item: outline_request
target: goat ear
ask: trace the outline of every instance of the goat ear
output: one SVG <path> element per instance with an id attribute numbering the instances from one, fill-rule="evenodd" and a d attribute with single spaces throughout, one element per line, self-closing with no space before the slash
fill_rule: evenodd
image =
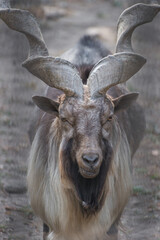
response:
<path id="1" fill-rule="evenodd" d="M 59 103 L 50 99 L 46 97 L 40 96 L 33 96 L 32 99 L 35 104 L 42 110 L 45 112 L 49 113 L 50 114 L 56 114 L 57 117 L 58 115 L 58 113 Z"/>
<path id="2" fill-rule="evenodd" d="M 131 93 L 123 95 L 122 95 L 119 97 L 112 100 L 114 104 L 115 108 L 115 112 L 126 109 L 127 108 L 135 101 L 136 101 L 137 97 L 138 97 L 139 93 Z"/>

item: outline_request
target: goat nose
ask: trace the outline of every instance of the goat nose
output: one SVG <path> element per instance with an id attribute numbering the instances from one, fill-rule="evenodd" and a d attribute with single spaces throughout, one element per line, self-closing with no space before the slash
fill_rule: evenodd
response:
<path id="1" fill-rule="evenodd" d="M 84 154 L 82 157 L 84 162 L 88 165 L 94 165 L 98 162 L 99 156 L 98 154 Z"/>

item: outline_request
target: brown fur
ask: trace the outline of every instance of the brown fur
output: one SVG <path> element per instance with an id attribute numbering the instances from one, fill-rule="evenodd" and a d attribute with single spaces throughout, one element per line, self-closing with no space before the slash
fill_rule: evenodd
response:
<path id="1" fill-rule="evenodd" d="M 96 99 L 91 99 L 88 87 L 84 85 L 84 92 L 83 99 L 72 97 L 66 97 L 62 91 L 48 87 L 46 96 L 51 99 L 59 102 L 59 108 L 57 112 L 50 115 L 41 111 L 38 115 L 37 126 L 37 132 L 33 142 L 29 159 L 28 178 L 28 186 L 31 203 L 33 209 L 50 228 L 49 240 L 105 240 L 117 237 L 117 233 L 111 231 L 117 223 L 128 199 L 132 188 L 131 173 L 131 158 L 136 150 L 144 132 L 144 118 L 142 112 L 136 103 L 124 110 L 116 112 L 113 99 L 118 97 L 128 92 L 125 86 L 121 85 L 110 88 L 106 96 L 102 96 Z M 62 56 L 76 66 L 85 85 L 90 71 L 96 62 L 102 58 L 104 53 L 108 54 L 97 42 L 89 37 L 84 37 L 79 49 L 73 49 Z M 91 156 L 98 156 L 96 163 L 93 165 L 87 165 L 83 158 L 84 155 Z M 95 45 L 98 52 L 98 54 L 95 54 Z M 84 45 L 87 40 L 87 50 Z"/>
<path id="2" fill-rule="evenodd" d="M 91 100 L 86 89 L 84 99 L 68 98 L 63 95 L 59 98 L 59 116 L 57 117 L 45 113 L 40 116 L 38 131 L 33 142 L 30 157 L 30 163 L 28 173 L 28 185 L 31 198 L 31 203 L 34 210 L 50 228 L 50 234 L 48 239 L 69 240 L 86 240 L 91 239 L 96 240 L 107 239 L 106 233 L 121 214 L 130 194 L 131 188 L 130 159 L 133 154 L 129 139 L 135 137 L 127 134 L 135 125 L 131 125 L 129 112 L 132 107 L 122 112 L 121 114 L 117 113 L 114 114 L 112 120 L 108 120 L 110 115 L 114 113 L 114 108 L 112 101 L 112 96 L 102 97 L 95 100 Z M 83 152 L 95 152 L 99 154 L 99 162 L 95 168 L 96 176 L 90 179 L 84 178 L 80 168 L 85 168 L 82 158 Z M 126 128 L 126 118 L 129 123 Z M 123 88 L 118 90 L 122 94 Z"/>

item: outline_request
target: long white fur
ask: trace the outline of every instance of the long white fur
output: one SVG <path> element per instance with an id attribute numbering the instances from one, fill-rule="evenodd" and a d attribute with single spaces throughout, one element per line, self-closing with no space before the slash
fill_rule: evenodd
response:
<path id="1" fill-rule="evenodd" d="M 37 215 L 41 217 L 43 221 L 49 225 L 51 231 L 48 237 L 49 240 L 86 240 L 90 239 L 95 240 L 105 240 L 107 231 L 122 212 L 130 194 L 132 186 L 130 167 L 130 161 L 131 161 L 129 145 L 125 133 L 120 128 L 117 122 L 115 120 L 112 144 L 114 149 L 114 157 L 106 181 L 106 185 L 109 189 L 103 206 L 100 212 L 88 219 L 84 218 L 81 212 L 79 204 L 71 189 L 67 189 L 61 180 L 61 176 L 59 168 L 59 146 L 58 131 L 56 125 L 56 119 L 50 129 L 49 153 L 47 161 L 49 166 L 45 168 L 44 163 L 45 157 L 43 153 L 43 149 L 41 145 L 40 135 L 41 127 L 38 130 L 34 140 L 32 146 L 29 158 L 28 178 L 28 188 L 32 207 Z M 117 143 L 115 145 L 115 138 Z M 117 137 L 119 134 L 119 140 Z"/>

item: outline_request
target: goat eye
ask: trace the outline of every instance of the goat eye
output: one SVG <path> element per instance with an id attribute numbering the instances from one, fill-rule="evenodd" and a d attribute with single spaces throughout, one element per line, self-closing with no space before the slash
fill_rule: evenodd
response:
<path id="1" fill-rule="evenodd" d="M 107 123 L 110 123 L 112 121 L 113 117 L 111 114 L 104 123 L 103 125 L 107 125 Z"/>
<path id="2" fill-rule="evenodd" d="M 66 118 L 61 118 L 61 121 L 64 122 L 68 122 Z"/>
<path id="3" fill-rule="evenodd" d="M 108 117 L 110 118 L 107 119 L 107 121 L 111 121 L 113 117 L 112 115 Z"/>
<path id="4" fill-rule="evenodd" d="M 68 124 L 72 126 L 73 125 L 69 122 L 71 121 L 67 121 L 69 120 L 65 118 L 61 118 L 61 121 Z"/>

